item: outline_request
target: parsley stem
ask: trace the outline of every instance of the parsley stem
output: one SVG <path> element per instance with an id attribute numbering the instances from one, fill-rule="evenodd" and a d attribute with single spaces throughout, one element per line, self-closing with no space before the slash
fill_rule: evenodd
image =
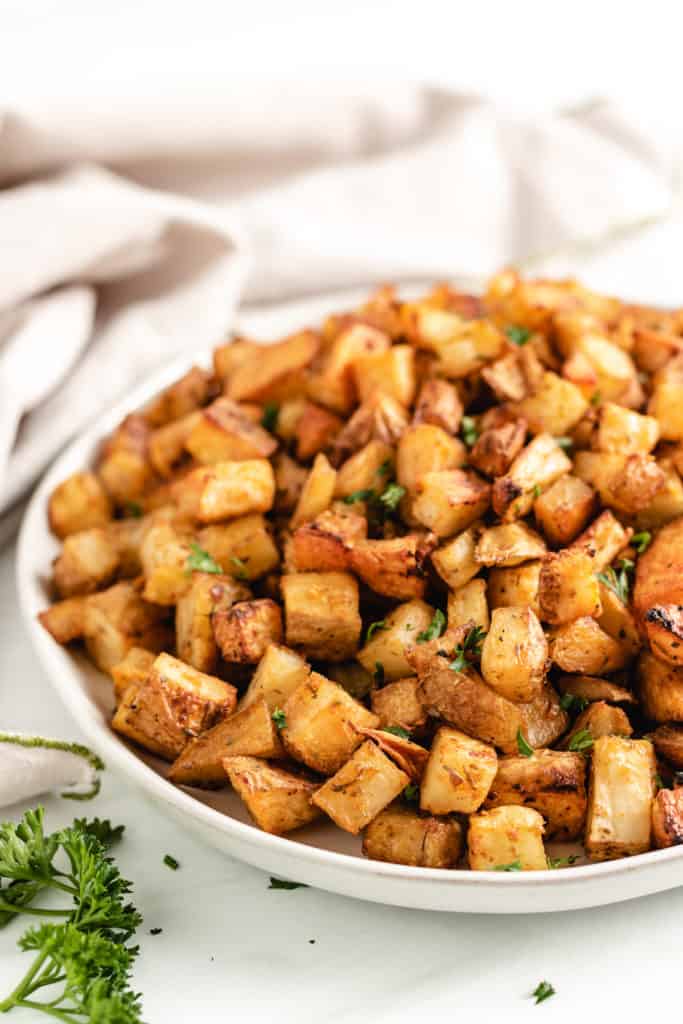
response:
<path id="1" fill-rule="evenodd" d="M 32 1000 L 23 999 L 18 1001 L 15 1005 L 26 1008 L 35 1009 L 67 1024 L 77 1024 L 78 1018 L 68 1011 L 59 1010 L 58 1008 L 50 1006 L 50 1004 Z"/>
<path id="2" fill-rule="evenodd" d="M 18 904 L 14 904 L 0 900 L 0 912 L 7 912 L 15 915 L 26 914 L 44 917 L 47 916 L 54 917 L 67 915 L 72 912 L 68 909 L 51 909 L 39 908 Z"/>
<path id="3" fill-rule="evenodd" d="M 34 979 L 42 967 L 44 962 L 49 954 L 48 950 L 45 950 L 38 955 L 20 983 L 9 995 L 6 999 L 0 1002 L 0 1013 L 8 1012 L 14 1005 L 26 1005 L 23 997 L 33 991 L 31 986 Z"/>

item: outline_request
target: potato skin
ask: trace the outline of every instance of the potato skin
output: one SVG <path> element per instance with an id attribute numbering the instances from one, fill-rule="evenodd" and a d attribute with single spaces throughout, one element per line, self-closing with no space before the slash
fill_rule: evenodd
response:
<path id="1" fill-rule="evenodd" d="M 586 761 L 582 754 L 550 750 L 537 750 L 532 757 L 510 756 L 499 760 L 496 776 L 484 804 L 484 809 L 515 804 L 530 807 L 539 812 L 545 820 L 547 837 L 561 841 L 576 840 L 582 832 L 587 806 L 586 781 Z"/>
<path id="2" fill-rule="evenodd" d="M 426 554 L 421 537 L 409 534 L 403 537 L 384 540 L 369 540 L 361 539 L 355 542 L 350 552 L 350 565 L 354 572 L 375 592 L 398 600 L 406 600 L 423 597 L 426 590 L 426 581 L 423 565 Z"/>
<path id="3" fill-rule="evenodd" d="M 683 787 L 674 790 L 660 789 L 654 799 L 652 809 L 652 831 L 654 843 L 657 848 L 665 848 L 677 845 L 683 844 Z"/>
<path id="4" fill-rule="evenodd" d="M 399 726 L 411 733 L 420 732 L 427 722 L 427 715 L 419 694 L 419 685 L 416 675 L 394 681 L 379 689 L 374 689 L 371 694 L 371 706 L 374 713 L 378 716 L 380 728 Z"/>
<path id="5" fill-rule="evenodd" d="M 38 615 L 38 619 L 43 626 L 59 644 L 66 644 L 83 636 L 86 598 L 82 595 L 56 602 Z"/>
<path id="6" fill-rule="evenodd" d="M 309 823 L 320 817 L 320 812 L 311 802 L 319 784 L 281 768 L 270 765 L 265 761 L 257 758 L 244 756 L 224 757 L 223 766 L 231 784 L 243 801 L 256 824 L 264 831 L 281 836 Z"/>
<path id="7" fill-rule="evenodd" d="M 674 666 L 660 660 L 648 651 L 643 651 L 638 662 L 638 692 L 643 709 L 648 718 L 656 722 L 683 722 L 683 667 Z"/>
<path id="8" fill-rule="evenodd" d="M 397 802 L 379 813 L 366 827 L 363 840 L 363 854 L 370 859 L 413 866 L 437 868 L 451 868 L 455 866 L 461 854 L 463 846 L 463 826 L 456 820 L 421 815 Z"/>
<path id="9" fill-rule="evenodd" d="M 674 768 L 679 770 L 683 769 L 683 725 L 673 724 L 673 723 L 660 726 L 651 733 L 651 739 L 655 747 L 657 754 L 666 759 Z"/>
<path id="10" fill-rule="evenodd" d="M 602 611 L 599 582 L 594 573 L 591 557 L 579 548 L 567 548 L 558 552 L 545 555 L 541 562 L 538 597 L 542 620 L 554 624 L 569 622 L 584 616 L 598 617 Z"/>
<path id="11" fill-rule="evenodd" d="M 282 615 L 278 604 L 269 598 L 260 600 L 240 601 L 228 607 L 220 607 L 213 613 L 212 622 L 215 639 L 224 659 L 229 662 L 255 664 L 259 662 L 270 644 L 279 644 L 283 636 Z"/>
<path id="12" fill-rule="evenodd" d="M 549 648 L 552 661 L 565 672 L 583 673 L 593 675 L 607 674 L 624 667 L 629 657 L 620 644 L 603 631 L 592 617 L 582 617 L 559 627 L 551 631 Z"/>

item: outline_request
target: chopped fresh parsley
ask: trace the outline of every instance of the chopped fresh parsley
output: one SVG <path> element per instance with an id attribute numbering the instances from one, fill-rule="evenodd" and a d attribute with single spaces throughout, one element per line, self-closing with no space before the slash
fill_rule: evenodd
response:
<path id="1" fill-rule="evenodd" d="M 294 890 L 300 888 L 307 888 L 308 886 L 304 883 L 295 882 L 283 879 L 279 879 L 271 876 L 269 882 L 268 889 L 283 890 Z"/>
<path id="2" fill-rule="evenodd" d="M 379 661 L 375 661 L 374 678 L 376 685 L 380 687 L 384 685 L 385 677 L 385 672 L 383 664 Z"/>
<path id="3" fill-rule="evenodd" d="M 357 490 L 348 495 L 343 498 L 344 503 L 349 504 L 354 504 L 358 502 L 372 500 L 376 498 L 376 493 L 374 489 L 365 488 Z"/>
<path id="4" fill-rule="evenodd" d="M 378 500 L 384 508 L 390 512 L 395 511 L 406 492 L 406 489 L 397 483 L 390 483 L 387 487 L 381 494 Z"/>
<path id="5" fill-rule="evenodd" d="M 271 432 L 276 429 L 279 413 L 279 406 L 275 403 L 269 402 L 264 405 L 261 421 L 261 426 L 268 431 Z"/>
<path id="6" fill-rule="evenodd" d="M 526 344 L 531 337 L 532 333 L 529 329 L 521 326 L 511 325 L 504 330 L 509 340 L 514 344 L 518 346 L 522 346 Z"/>
<path id="7" fill-rule="evenodd" d="M 403 789 L 403 796 L 406 801 L 411 802 L 417 802 L 419 799 L 419 787 L 414 783 L 410 783 Z"/>
<path id="8" fill-rule="evenodd" d="M 570 693 L 565 693 L 560 698 L 560 705 L 562 709 L 566 711 L 579 712 L 583 711 L 588 706 L 589 701 L 585 698 L 574 695 Z"/>
<path id="9" fill-rule="evenodd" d="M 662 777 L 658 771 L 655 775 L 655 783 L 657 791 L 664 788 L 664 783 Z"/>
<path id="10" fill-rule="evenodd" d="M 144 511 L 142 505 L 136 501 L 128 501 L 125 505 L 125 509 L 127 516 L 137 518 L 143 517 Z"/>
<path id="11" fill-rule="evenodd" d="M 155 927 L 150 929 L 149 934 L 153 936 L 155 936 L 162 933 L 163 929 L 160 927 Z"/>
<path id="12" fill-rule="evenodd" d="M 222 571 L 221 567 L 212 557 L 209 553 L 202 548 L 195 542 L 191 542 L 190 545 L 191 552 L 188 557 L 186 563 L 186 572 L 196 571 L 219 575 Z"/>
<path id="13" fill-rule="evenodd" d="M 482 643 L 486 635 L 485 631 L 481 627 L 477 626 L 472 628 L 465 637 L 462 643 L 457 645 L 454 651 L 454 660 L 449 664 L 449 668 L 457 672 L 463 672 L 469 665 L 468 654 L 475 658 L 479 657 L 481 654 Z"/>
<path id="14" fill-rule="evenodd" d="M 369 625 L 366 636 L 366 643 L 368 643 L 376 632 L 387 629 L 387 624 L 385 618 L 374 622 Z"/>
<path id="15" fill-rule="evenodd" d="M 596 406 L 600 404 L 602 400 L 602 395 L 600 391 L 596 390 L 592 395 L 590 399 L 590 403 L 592 406 Z"/>
<path id="16" fill-rule="evenodd" d="M 466 446 L 469 448 L 473 447 L 477 440 L 478 440 L 479 434 L 474 418 L 469 416 L 463 416 L 461 422 L 461 436 Z"/>
<path id="17" fill-rule="evenodd" d="M 285 711 L 280 708 L 276 707 L 271 716 L 278 730 L 281 730 L 286 727 L 287 724 Z"/>
<path id="18" fill-rule="evenodd" d="M 386 459 L 380 466 L 377 471 L 377 476 L 387 476 L 391 473 L 392 465 L 391 459 Z"/>
<path id="19" fill-rule="evenodd" d="M 439 637 L 443 634 L 446 626 L 446 617 L 442 611 L 437 608 L 429 626 L 417 635 L 417 642 L 420 643 L 428 642 Z"/>
<path id="20" fill-rule="evenodd" d="M 180 865 L 177 859 L 170 854 L 166 854 L 163 859 L 163 863 L 168 867 L 174 871 L 179 869 Z"/>
<path id="21" fill-rule="evenodd" d="M 652 534 L 648 531 L 643 531 L 634 535 L 631 539 L 631 543 L 636 550 L 638 554 L 642 554 L 649 546 L 652 540 Z"/>
<path id="22" fill-rule="evenodd" d="M 634 569 L 634 562 L 629 559 L 621 559 L 616 568 L 610 567 L 605 571 L 597 574 L 598 580 L 615 594 L 623 604 L 627 604 L 629 599 L 629 592 L 630 586 L 629 573 Z"/>
<path id="23" fill-rule="evenodd" d="M 555 437 L 555 441 L 558 447 L 564 450 L 570 450 L 573 446 L 573 442 L 571 438 L 564 436 Z"/>
<path id="24" fill-rule="evenodd" d="M 521 728 L 518 728 L 516 739 L 518 751 L 520 755 L 528 758 L 534 756 L 534 749 L 528 742 L 521 730 Z"/>
<path id="25" fill-rule="evenodd" d="M 540 497 L 542 493 L 542 489 L 541 489 L 540 485 L 536 484 L 533 489 L 532 493 L 535 500 L 536 499 Z"/>
<path id="26" fill-rule="evenodd" d="M 522 867 L 521 863 L 519 859 L 515 860 L 515 861 L 505 864 L 495 866 L 494 870 L 504 872 L 508 872 L 521 871 Z"/>
<path id="27" fill-rule="evenodd" d="M 237 571 L 236 575 L 238 579 L 247 579 L 247 565 L 243 560 L 236 556 L 230 556 L 230 561 L 232 565 L 234 565 Z"/>
<path id="28" fill-rule="evenodd" d="M 404 728 L 400 726 L 386 726 L 382 728 L 383 733 L 384 732 L 390 733 L 404 739 L 409 740 L 411 736 L 410 732 Z"/>
<path id="29" fill-rule="evenodd" d="M 593 745 L 593 738 L 589 729 L 585 728 L 574 733 L 571 737 L 568 746 L 568 750 L 572 752 L 584 753 L 591 749 Z"/>
<path id="30" fill-rule="evenodd" d="M 576 855 L 569 855 L 565 857 L 553 857 L 547 854 L 546 861 L 547 859 L 548 868 L 552 870 L 566 866 L 570 866 L 574 864 L 579 857 Z"/>
<path id="31" fill-rule="evenodd" d="M 535 1000 L 536 1005 L 556 994 L 554 987 L 548 981 L 541 981 L 531 995 Z"/>

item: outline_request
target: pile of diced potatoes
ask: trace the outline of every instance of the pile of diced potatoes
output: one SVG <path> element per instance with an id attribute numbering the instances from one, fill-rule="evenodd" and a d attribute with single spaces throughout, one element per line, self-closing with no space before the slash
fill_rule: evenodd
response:
<path id="1" fill-rule="evenodd" d="M 553 869 L 574 860 L 548 855 L 545 842 L 581 842 L 590 860 L 617 858 L 683 842 L 683 620 L 683 313 L 628 304 L 590 291 L 573 281 L 525 280 L 508 269 L 493 277 L 483 298 L 441 284 L 419 300 L 403 301 L 390 286 L 377 290 L 364 305 L 267 346 L 239 336 L 215 349 L 211 370 L 194 367 L 144 408 L 128 415 L 103 445 L 94 466 L 68 477 L 50 496 L 48 521 L 62 548 L 53 565 L 54 602 L 39 618 L 58 643 L 83 643 L 92 662 L 113 681 L 113 730 L 169 764 L 167 777 L 176 786 L 233 788 L 260 829 L 282 835 L 325 818 L 362 839 L 367 857 L 414 866 L 506 871 Z"/>

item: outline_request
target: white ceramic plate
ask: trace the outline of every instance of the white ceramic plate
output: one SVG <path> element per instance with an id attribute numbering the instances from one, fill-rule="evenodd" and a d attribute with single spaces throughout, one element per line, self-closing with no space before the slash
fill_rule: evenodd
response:
<path id="1" fill-rule="evenodd" d="M 195 830 L 214 846 L 270 873 L 357 898 L 421 909 L 486 913 L 508 913 L 568 910 L 621 901 L 683 885 L 683 847 L 647 853 L 629 859 L 544 872 L 505 873 L 413 868 L 367 860 L 361 856 L 360 841 L 329 824 L 317 824 L 285 838 L 272 836 L 251 825 L 241 801 L 229 790 L 210 792 L 177 788 L 164 779 L 165 764 L 126 745 L 108 726 L 112 708 L 111 683 L 83 657 L 57 645 L 35 619 L 48 603 L 46 583 L 58 545 L 47 528 L 47 500 L 54 486 L 65 477 L 91 463 L 99 443 L 128 412 L 140 406 L 194 363 L 209 364 L 210 353 L 195 352 L 157 373 L 104 416 L 61 455 L 39 485 L 26 512 L 19 541 L 17 574 L 20 602 L 27 629 L 45 671 L 95 750 L 123 777 L 145 793 L 185 827 Z M 248 336 L 273 339 L 360 299 L 347 293 L 303 302 L 240 317 L 237 328 Z"/>

